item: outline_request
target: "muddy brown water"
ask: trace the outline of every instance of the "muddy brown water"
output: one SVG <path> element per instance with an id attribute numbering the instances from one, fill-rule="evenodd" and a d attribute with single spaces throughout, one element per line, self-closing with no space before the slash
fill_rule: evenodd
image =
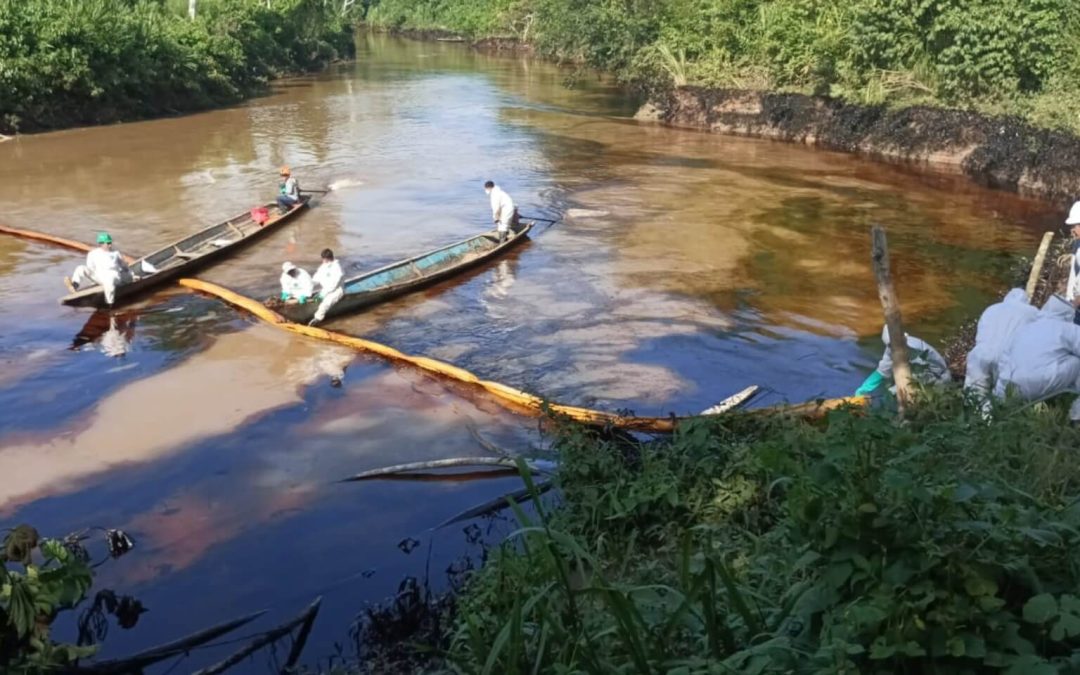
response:
<path id="1" fill-rule="evenodd" d="M 878 357 L 879 310 L 868 261 L 868 226 L 876 221 L 888 227 L 900 293 L 911 330 L 934 342 L 1003 290 L 1012 256 L 1032 253 L 1043 229 L 1057 226 L 1058 215 L 1036 203 L 941 177 L 794 146 L 646 126 L 629 120 L 639 102 L 594 75 L 565 88 L 566 71 L 528 59 L 479 55 L 459 45 L 363 37 L 358 62 L 278 86 L 272 94 L 242 106 L 181 118 L 30 136 L 0 144 L 0 195 L 4 223 L 84 240 L 107 228 L 123 251 L 140 253 L 261 202 L 276 190 L 276 166 L 291 164 L 305 187 L 348 184 L 282 230 L 201 276 L 252 295 L 270 295 L 284 259 L 314 269 L 323 246 L 336 249 L 349 271 L 358 271 L 469 236 L 489 224 L 482 180 L 494 178 L 516 198 L 525 214 L 567 216 L 498 262 L 417 295 L 335 323 L 331 327 L 459 364 L 477 374 L 569 403 L 650 415 L 695 412 L 752 383 L 770 390 L 760 403 L 844 395 L 855 389 Z M 270 608 L 268 622 L 295 613 L 316 594 L 327 598 L 306 656 L 328 657 L 363 604 L 390 596 L 403 576 L 438 572 L 467 548 L 460 525 L 433 535 L 426 530 L 451 514 L 513 488 L 513 481 L 337 484 L 342 476 L 385 464 L 482 453 L 472 432 L 513 451 L 541 443 L 535 424 L 423 376 L 262 326 L 211 299 L 165 290 L 111 317 L 58 306 L 62 280 L 81 256 L 35 244 L 0 237 L 0 528 L 25 520 L 54 536 L 94 524 L 130 528 L 139 543 L 134 553 L 101 569 L 100 584 L 138 595 L 151 610 L 133 631 L 111 630 L 103 654 L 117 656 L 250 610 Z M 181 668 L 186 671 L 224 654 L 222 648 L 193 655 Z M 397 545 L 408 536 L 424 545 L 407 556 Z M 329 384 L 346 367 L 343 387 Z M 260 672 L 265 658 L 244 666 Z"/>

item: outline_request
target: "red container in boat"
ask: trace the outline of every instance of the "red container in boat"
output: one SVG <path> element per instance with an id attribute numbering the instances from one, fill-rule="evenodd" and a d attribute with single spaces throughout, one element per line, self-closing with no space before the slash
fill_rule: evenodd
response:
<path id="1" fill-rule="evenodd" d="M 267 208 L 263 207 L 257 207 L 250 210 L 251 219 L 259 225 L 263 225 L 269 220 L 269 212 Z"/>

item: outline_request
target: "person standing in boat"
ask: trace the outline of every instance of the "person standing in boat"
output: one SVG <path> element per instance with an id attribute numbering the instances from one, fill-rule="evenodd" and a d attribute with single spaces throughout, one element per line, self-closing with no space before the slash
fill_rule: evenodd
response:
<path id="1" fill-rule="evenodd" d="M 517 228 L 518 222 L 517 210 L 511 197 L 492 181 L 488 180 L 484 185 L 485 192 L 489 195 L 493 217 L 500 242 L 504 241 L 511 227 Z"/>
<path id="2" fill-rule="evenodd" d="M 287 165 L 280 168 L 280 175 L 283 181 L 279 187 L 279 195 L 276 200 L 279 208 L 283 213 L 288 211 L 300 202 L 300 191 L 297 179 L 291 175 L 291 170 Z"/>
<path id="3" fill-rule="evenodd" d="M 311 275 L 304 270 L 297 267 L 290 262 L 285 262 L 282 266 L 282 274 L 280 278 L 281 290 L 280 299 L 285 302 L 296 301 L 304 305 L 313 294 L 314 286 Z"/>
<path id="4" fill-rule="evenodd" d="M 113 240 L 107 232 L 101 232 L 97 238 L 97 247 L 88 252 L 85 264 L 77 267 L 71 277 L 65 277 L 65 284 L 70 292 L 75 292 L 85 285 L 100 285 L 104 292 L 106 304 L 110 305 L 114 304 L 116 288 L 133 281 L 133 275 L 119 252 L 113 249 Z"/>
<path id="5" fill-rule="evenodd" d="M 315 315 L 308 325 L 314 325 L 322 322 L 330 308 L 341 299 L 344 293 L 342 285 L 343 273 L 340 263 L 336 260 L 333 251 L 328 248 L 322 251 L 321 255 L 322 263 L 313 277 L 313 281 L 318 287 L 318 296 L 321 300 Z"/>

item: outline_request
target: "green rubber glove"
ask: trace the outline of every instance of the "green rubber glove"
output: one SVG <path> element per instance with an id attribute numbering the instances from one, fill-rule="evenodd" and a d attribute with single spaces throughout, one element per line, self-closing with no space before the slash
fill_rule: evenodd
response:
<path id="1" fill-rule="evenodd" d="M 289 298 L 289 293 L 285 292 L 280 293 L 280 299 L 283 301 L 287 301 Z"/>
<path id="2" fill-rule="evenodd" d="M 299 304 L 304 305 L 307 301 L 308 297 L 302 295 L 298 297 Z"/>
<path id="3" fill-rule="evenodd" d="M 869 395 L 879 387 L 885 378 L 877 371 L 875 369 L 864 381 L 860 387 L 856 390 L 855 395 L 858 396 L 865 396 Z"/>

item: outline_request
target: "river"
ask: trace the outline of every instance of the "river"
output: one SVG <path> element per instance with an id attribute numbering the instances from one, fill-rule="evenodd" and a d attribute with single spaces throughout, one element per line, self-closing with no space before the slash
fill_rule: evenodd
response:
<path id="1" fill-rule="evenodd" d="M 86 241 L 106 228 L 122 250 L 136 254 L 260 203 L 276 192 L 278 165 L 291 164 L 303 186 L 343 185 L 290 225 L 199 276 L 261 298 L 274 293 L 282 260 L 315 269 L 321 248 L 331 246 L 354 272 L 469 236 L 490 224 L 482 182 L 491 177 L 507 189 L 529 216 L 567 215 L 502 260 L 451 282 L 328 327 L 455 363 L 488 378 L 571 404 L 654 415 L 695 412 L 752 383 L 768 389 L 762 404 L 852 393 L 879 356 L 881 315 L 869 265 L 868 225 L 881 222 L 888 230 L 899 291 L 911 332 L 938 342 L 1005 288 L 1012 256 L 1032 253 L 1043 230 L 1057 226 L 1058 214 L 1035 202 L 979 188 L 959 178 L 918 172 L 795 146 L 638 124 L 631 119 L 639 101 L 602 78 L 519 57 L 481 55 L 458 45 L 362 36 L 357 62 L 277 85 L 271 94 L 239 106 L 192 116 L 23 137 L 0 145 L 0 221 Z M 305 660 L 330 657 L 363 606 L 392 595 L 406 574 L 445 584 L 445 566 L 471 548 L 461 525 L 430 533 L 447 516 L 515 488 L 515 481 L 337 483 L 354 472 L 400 462 L 484 453 L 476 437 L 516 452 L 545 443 L 533 421 L 421 374 L 275 330 L 210 299 L 168 289 L 110 316 L 57 305 L 62 281 L 82 256 L 0 236 L 0 528 L 26 521 L 55 537 L 90 526 L 123 527 L 138 541 L 134 553 L 100 568 L 97 586 L 137 595 L 150 610 L 131 631 L 112 628 L 101 653 L 115 657 L 245 612 L 269 608 L 259 628 L 294 614 L 318 594 L 325 599 Z M 228 647 L 196 653 L 179 666 L 184 672 L 229 653 Z M 421 543 L 411 554 L 398 547 L 408 537 Z M 239 670 L 262 671 L 262 655 Z M 330 381 L 347 368 L 340 388 Z"/>

